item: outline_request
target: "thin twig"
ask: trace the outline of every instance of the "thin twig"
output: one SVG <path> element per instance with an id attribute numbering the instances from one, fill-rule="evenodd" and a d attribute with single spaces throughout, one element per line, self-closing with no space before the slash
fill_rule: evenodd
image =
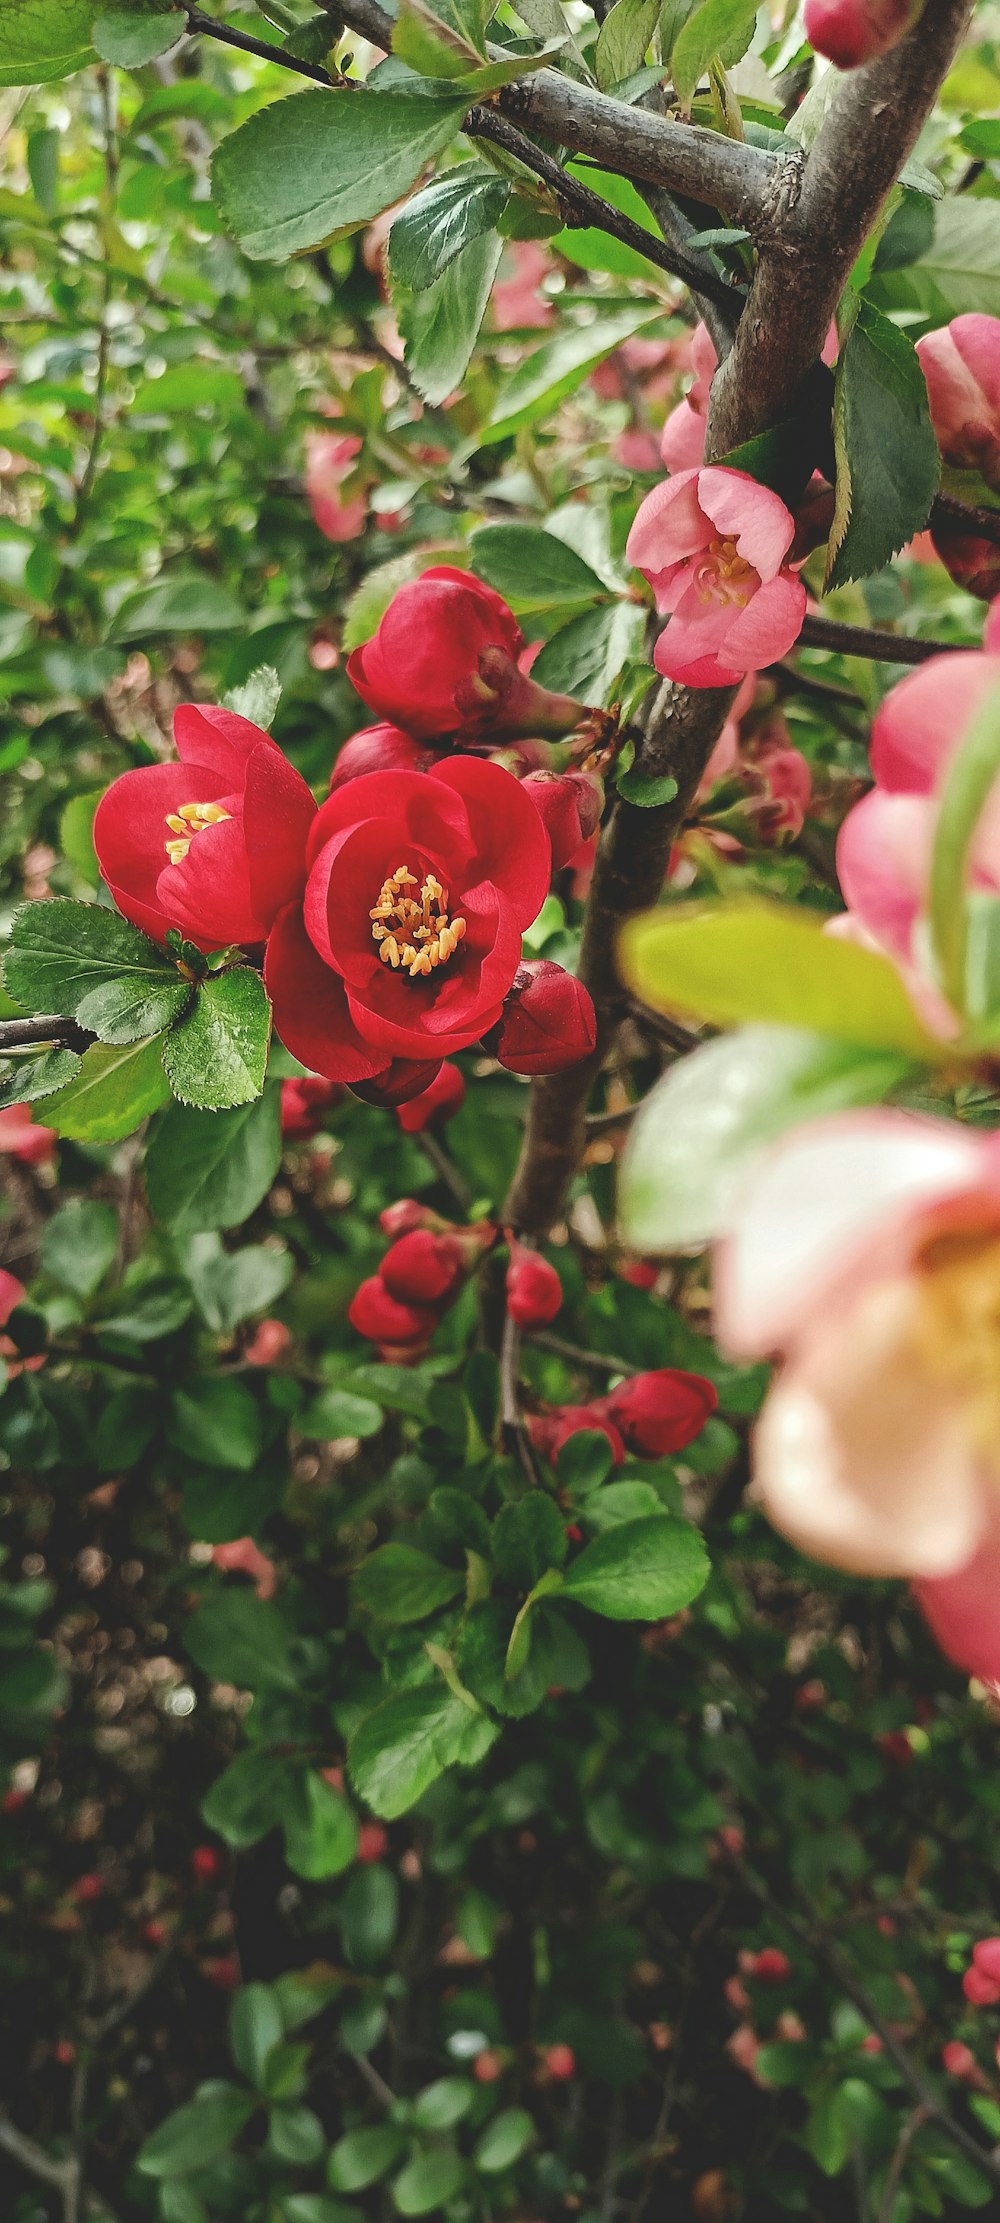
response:
<path id="1" fill-rule="evenodd" d="M 831 650 L 844 655 L 851 655 L 884 662 L 916 665 L 942 653 L 954 653 L 955 644 L 937 640 L 916 639 L 888 633 L 880 629 L 855 626 L 819 616 L 807 615 L 803 622 L 797 645 Z"/>
<path id="2" fill-rule="evenodd" d="M 76 1020 L 68 1017 L 52 1015 L 32 1018 L 18 1018 L 0 1021 L 0 1055 L 21 1048 L 65 1047 L 80 1050 L 87 1048 L 94 1039 L 93 1035 L 81 1028 Z"/>
<path id="3" fill-rule="evenodd" d="M 928 2118 L 926 2109 L 921 2103 L 914 2110 L 904 2125 L 899 2137 L 886 2178 L 878 2215 L 877 2223 L 891 2223 L 896 2195 L 913 2141 Z"/>
<path id="4" fill-rule="evenodd" d="M 631 998 L 628 1007 L 635 1021 L 677 1055 L 686 1055 L 701 1045 L 702 1038 L 692 1030 L 665 1014 L 653 1010 L 638 999 Z"/>
<path id="5" fill-rule="evenodd" d="M 415 1139 L 440 1179 L 448 1189 L 456 1205 L 467 1216 L 473 1200 L 471 1192 L 458 1169 L 436 1136 L 429 1130 L 423 1130 Z"/>
<path id="6" fill-rule="evenodd" d="M 955 497 L 940 492 L 932 505 L 930 521 L 932 529 L 935 525 L 956 526 L 968 534 L 984 538 L 994 543 L 1000 543 L 1000 510 L 966 503 Z"/>
<path id="7" fill-rule="evenodd" d="M 199 8 L 189 5 L 185 10 L 189 33 L 200 33 L 238 50 L 275 64 L 322 86 L 329 87 L 336 82 L 326 70 L 289 53 L 280 48 L 203 14 Z M 331 45 L 335 41 L 331 31 Z"/>
<path id="8" fill-rule="evenodd" d="M 533 1344 L 548 1350 L 584 1368 L 601 1373 L 614 1373 L 630 1376 L 640 1371 L 634 1364 L 618 1356 L 584 1348 L 546 1330 L 532 1330 L 528 1339 Z"/>
<path id="9" fill-rule="evenodd" d="M 534 1487 L 538 1486 L 540 1479 L 521 1409 L 518 1390 L 521 1332 L 510 1312 L 506 1309 L 499 1358 L 500 1380 L 500 1432 L 505 1449 L 516 1453 L 529 1483 Z"/>

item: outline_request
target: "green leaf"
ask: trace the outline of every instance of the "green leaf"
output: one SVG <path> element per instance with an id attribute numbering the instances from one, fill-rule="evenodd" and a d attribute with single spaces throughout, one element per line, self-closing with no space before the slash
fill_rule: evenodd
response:
<path id="1" fill-rule="evenodd" d="M 583 268 L 609 271 L 614 274 L 649 279 L 652 267 L 647 257 L 597 228 L 569 226 L 552 237 L 552 250 Z M 567 165 L 569 172 L 649 233 L 654 241 L 662 240 L 662 234 L 647 205 L 629 180 L 583 162 L 570 161 Z"/>
<path id="2" fill-rule="evenodd" d="M 363 2190 L 383 2177 L 398 2161 L 406 2143 L 403 2132 L 394 2125 L 383 2124 L 349 2132 L 338 2140 L 331 2150 L 327 2165 L 327 2181 L 333 2190 L 348 2193 Z"/>
<path id="3" fill-rule="evenodd" d="M 94 58 L 90 35 L 94 0 L 5 0 L 0 12 L 0 86 L 34 85 L 53 81 L 85 66 Z"/>
<path id="4" fill-rule="evenodd" d="M 417 292 L 431 286 L 459 253 L 473 241 L 494 230 L 509 200 L 510 184 L 480 162 L 468 162 L 449 170 L 413 197 L 395 219 L 389 234 L 388 259 L 393 279 Z"/>
<path id="5" fill-rule="evenodd" d="M 598 362 L 662 315 L 662 308 L 646 305 L 596 319 L 589 325 L 568 327 L 533 351 L 504 385 L 492 415 L 480 433 L 480 444 L 486 446 L 506 438 L 543 415 L 551 415 L 563 400 L 575 391 Z"/>
<path id="6" fill-rule="evenodd" d="M 93 843 L 93 824 L 97 806 L 103 795 L 104 788 L 87 790 L 71 797 L 62 809 L 59 822 L 59 840 L 61 850 L 83 881 L 96 890 L 100 884 L 99 870 Z"/>
<path id="7" fill-rule="evenodd" d="M 594 65 L 598 84 L 602 91 L 609 92 L 641 67 L 659 18 L 661 0 L 614 0 L 614 4 L 606 15 L 598 36 Z"/>
<path id="8" fill-rule="evenodd" d="M 281 1156 L 280 1091 L 272 1086 L 255 1103 L 220 1113 L 196 1111 L 174 1104 L 159 1123 L 146 1156 L 146 1189 L 153 1215 L 179 1237 L 206 1230 L 230 1228 L 246 1220 L 261 1202 L 277 1173 Z"/>
<path id="9" fill-rule="evenodd" d="M 357 1847 L 357 1823 L 352 1810 L 340 1793 L 319 1774 L 311 1769 L 297 1775 L 295 1796 L 285 1807 L 282 1815 L 288 1864 L 294 1873 L 309 1881 L 320 1882 L 342 1873 L 355 1858 Z"/>
<path id="10" fill-rule="evenodd" d="M 448 264 L 440 277 L 424 290 L 396 303 L 408 372 L 419 393 L 432 405 L 440 404 L 461 385 L 477 339 L 502 251 L 502 242 L 494 232 L 471 240 Z"/>
<path id="11" fill-rule="evenodd" d="M 132 1044 L 159 1032 L 176 1018 L 191 997 L 191 985 L 179 976 L 176 965 L 132 924 L 102 906 L 60 898 L 27 905 L 16 914 L 4 963 L 4 981 L 10 995 L 29 1013 L 57 1013 L 75 1018 L 103 1041 L 115 1045 Z"/>
<path id="12" fill-rule="evenodd" d="M 271 2112 L 268 2137 L 268 2151 L 282 2160 L 307 2167 L 318 2160 L 326 2142 L 322 2124 L 313 2110 L 303 2105 L 283 2105 L 274 2107 Z"/>
<path id="13" fill-rule="evenodd" d="M 234 1999 L 229 2015 L 229 2043 L 234 2062 L 250 2083 L 260 2090 L 268 2056 L 284 2037 L 284 2022 L 274 1990 L 264 1983 L 254 1982 L 244 1986 Z"/>
<path id="14" fill-rule="evenodd" d="M 677 781 L 668 775 L 658 777 L 643 774 L 641 767 L 631 767 L 618 778 L 616 785 L 618 794 L 635 807 L 644 808 L 658 808 L 673 800 L 678 791 Z"/>
<path id="15" fill-rule="evenodd" d="M 414 2156 L 392 2184 L 392 2195 L 398 2213 L 404 2216 L 421 2216 L 441 2211 L 442 2207 L 455 2196 L 466 2174 L 466 2164 L 458 2153 L 450 2149 L 431 2149 Z"/>
<path id="16" fill-rule="evenodd" d="M 946 323 L 959 313 L 979 313 L 1000 316 L 1000 240 L 996 202 L 992 198 L 976 199 L 964 194 L 941 202 L 935 209 L 933 241 L 918 258 L 904 269 L 877 275 L 872 290 L 877 300 L 885 306 L 917 309 L 933 324 Z"/>
<path id="17" fill-rule="evenodd" d="M 118 1249 L 118 1216 L 111 1206 L 89 1199 L 74 1199 L 64 1205 L 46 1224 L 41 1241 L 41 1262 L 46 1272 L 63 1287 L 84 1298 L 93 1295 L 113 1262 Z"/>
<path id="18" fill-rule="evenodd" d="M 437 2079 L 421 2091 L 412 2102 L 414 2124 L 421 2130 L 437 2132 L 451 2129 L 471 2111 L 477 2097 L 476 2086 L 465 2078 L 445 2077 Z"/>
<path id="19" fill-rule="evenodd" d="M 957 1010 L 964 1010 L 966 999 L 968 934 L 969 930 L 968 889 L 970 854 L 980 818 L 1000 772 L 1000 686 L 995 685 L 984 699 L 949 766 L 938 811 L 931 870 L 930 921 L 932 940 L 940 969 L 943 990 Z"/>
<path id="20" fill-rule="evenodd" d="M 619 942 L 620 969 L 627 988 L 655 1009 L 691 1015 L 721 1026 L 757 1021 L 807 1029 L 867 1047 L 894 1051 L 924 1063 L 936 1063 L 953 1054 L 949 1046 L 926 1033 L 892 962 L 879 954 L 823 932 L 820 918 L 776 903 L 742 901 L 720 906 L 685 905 L 648 912 L 626 925 Z"/>
<path id="21" fill-rule="evenodd" d="M 223 698 L 223 704 L 264 731 L 270 731 L 282 695 L 282 685 L 277 673 L 270 665 L 265 664 L 255 668 L 244 683 L 227 691 Z"/>
<path id="22" fill-rule="evenodd" d="M 793 1028 L 750 1027 L 706 1043 L 674 1065 L 645 1100 L 629 1134 L 620 1176 L 618 1202 L 623 1239 L 648 1254 L 700 1247 L 724 1233 L 756 1152 L 792 1124 L 854 1106 L 878 1102 L 916 1070 L 908 1059 Z"/>
<path id="23" fill-rule="evenodd" d="M 173 1093 L 188 1105 L 215 1110 L 230 1109 L 260 1097 L 264 1083 L 271 1026 L 271 1005 L 259 973 L 243 965 L 200 982 L 192 1005 L 168 1037 L 163 1047 L 163 1062 Z"/>
<path id="24" fill-rule="evenodd" d="M 674 1614 L 696 1597 L 707 1579 L 710 1566 L 700 1533 L 686 1522 L 665 1516 L 626 1522 L 603 1531 L 572 1560 L 564 1574 L 562 1596 L 613 1620 L 658 1620 Z"/>
<path id="25" fill-rule="evenodd" d="M 563 1521 L 553 1500 L 543 1490 L 533 1490 L 520 1500 L 502 1507 L 492 1525 L 492 1551 L 498 1575 L 520 1591 L 529 1592 L 549 1569 L 561 1567 L 565 1559 L 567 1546 Z"/>
<path id="26" fill-rule="evenodd" d="M 232 414 L 245 406 L 245 386 L 238 373 L 222 365 L 199 359 L 167 368 L 159 377 L 144 380 L 137 390 L 133 407 L 139 414 L 162 415 L 185 414 L 193 410 L 208 407 Z"/>
<path id="27" fill-rule="evenodd" d="M 201 1810 L 203 1821 L 235 1849 L 245 1849 L 279 1826 L 294 1791 L 298 1768 L 287 1756 L 252 1748 L 241 1753 L 214 1782 L 202 1802 Z"/>
<path id="28" fill-rule="evenodd" d="M 297 1417 L 296 1425 L 301 1435 L 323 1441 L 352 1438 L 366 1439 L 378 1434 L 385 1422 L 382 1408 L 371 1399 L 340 1389 L 329 1389 L 320 1392 Z"/>
<path id="29" fill-rule="evenodd" d="M 482 526 L 473 533 L 467 546 L 473 572 L 503 596 L 519 616 L 578 606 L 589 610 L 595 603 L 608 601 L 608 588 L 595 572 L 564 541 L 534 525 L 513 523 Z"/>
<path id="30" fill-rule="evenodd" d="M 728 64 L 740 59 L 750 44 L 757 17 L 757 0 L 703 0 L 685 22 L 678 35 L 669 58 L 675 89 L 682 103 L 689 105 L 699 80 L 718 55 Z"/>
<path id="31" fill-rule="evenodd" d="M 551 637 L 532 666 L 532 676 L 543 686 L 602 706 L 607 703 L 625 666 L 640 652 L 645 623 L 644 608 L 632 602 L 617 601 L 578 616 Z"/>
<path id="32" fill-rule="evenodd" d="M 423 169 L 453 138 L 469 102 L 459 94 L 398 86 L 379 92 L 356 86 L 348 90 L 306 92 L 267 106 L 220 143 L 212 163 L 213 194 L 223 220 L 251 259 L 282 260 L 365 224 L 408 193 Z"/>
<path id="33" fill-rule="evenodd" d="M 3 1066 L 3 1078 L 0 1082 L 0 1110 L 16 1103 L 36 1103 L 64 1086 L 75 1077 L 81 1062 L 79 1054 L 65 1049 L 53 1049 L 44 1052 L 39 1058 L 27 1060 L 11 1060 Z"/>
<path id="34" fill-rule="evenodd" d="M 391 40 L 391 52 L 415 71 L 433 78 L 447 79 L 464 77 L 486 59 L 485 48 L 486 11 L 483 0 L 434 0 L 400 0 Z"/>
<path id="35" fill-rule="evenodd" d="M 168 1440 L 191 1459 L 214 1468 L 247 1470 L 253 1466 L 261 1451 L 261 1427 L 259 1409 L 250 1391 L 241 1382 L 216 1375 L 192 1379 L 172 1394 L 166 1429 Z"/>
<path id="36" fill-rule="evenodd" d="M 195 1664 L 209 1677 L 253 1691 L 270 1684 L 294 1691 L 298 1684 L 290 1663 L 288 1628 L 273 1604 L 260 1600 L 247 1588 L 228 1588 L 204 1602 L 188 1621 L 184 1633 L 185 1646 Z"/>
<path id="37" fill-rule="evenodd" d="M 473 2157 L 475 2167 L 483 2174 L 498 2174 L 513 2166 L 527 2150 L 535 2133 L 534 2120 L 527 2110 L 520 2108 L 508 2108 L 500 2111 L 487 2126 L 478 2140 Z"/>
<path id="38" fill-rule="evenodd" d="M 95 48 L 105 61 L 125 69 L 138 69 L 167 52 L 185 33 L 188 23 L 183 9 L 175 8 L 164 12 L 137 15 L 134 10 L 118 9 L 103 11 L 95 16 L 92 35 Z"/>
<path id="39" fill-rule="evenodd" d="M 169 1093 L 161 1062 L 159 1038 L 118 1048 L 96 1043 L 83 1054 L 76 1076 L 64 1087 L 46 1098 L 45 1122 L 67 1139 L 97 1144 L 115 1142 L 134 1132 L 151 1113 L 159 1108 Z"/>
<path id="40" fill-rule="evenodd" d="M 217 2083 L 203 2096 L 174 2111 L 143 2144 L 136 2157 L 135 2166 L 146 2175 L 158 2178 L 172 2178 L 207 2166 L 229 2149 L 252 2115 L 255 2103 L 252 2095 L 230 2085 Z"/>
<path id="41" fill-rule="evenodd" d="M 927 521 L 940 476 L 940 457 L 930 417 L 925 383 L 913 343 L 870 303 L 863 301 L 838 361 L 835 386 L 834 437 L 837 460 L 836 512 L 828 550 L 826 585 L 827 589 L 879 572 Z"/>
<path id="42" fill-rule="evenodd" d="M 294 1271 L 290 1252 L 252 1244 L 232 1253 L 224 1251 L 216 1234 L 206 1233 L 191 1238 L 184 1247 L 182 1264 L 206 1324 L 218 1334 L 228 1334 L 243 1321 L 269 1309 L 286 1289 Z"/>
<path id="43" fill-rule="evenodd" d="M 187 576 L 167 575 L 136 595 L 128 597 L 119 607 L 108 638 L 114 641 L 124 641 L 162 634 L 195 634 L 241 630 L 245 622 L 243 610 L 227 587 L 217 580 L 201 575 Z"/>
<path id="44" fill-rule="evenodd" d="M 361 1604 L 378 1619 L 389 1625 L 404 1625 L 425 1619 L 464 1588 L 464 1577 L 460 1572 L 444 1567 L 429 1555 L 406 1544 L 391 1542 L 379 1548 L 364 1561 L 354 1575 L 354 1590 Z"/>
<path id="45" fill-rule="evenodd" d="M 484 1756 L 497 1735 L 496 1725 L 473 1713 L 445 1687 L 436 1685 L 406 1689 L 393 1694 L 363 1720 L 355 1732 L 348 1749 L 348 1767 L 356 1789 L 378 1815 L 393 1820 L 410 1808 L 449 1764 L 473 1764 Z"/>

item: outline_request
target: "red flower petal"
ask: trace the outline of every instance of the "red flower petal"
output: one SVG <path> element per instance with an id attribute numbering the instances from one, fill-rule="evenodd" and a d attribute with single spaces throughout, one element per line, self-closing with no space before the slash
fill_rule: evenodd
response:
<path id="1" fill-rule="evenodd" d="M 278 919 L 269 937 L 263 974 L 274 1008 L 274 1024 L 282 1042 L 301 1062 L 330 1079 L 349 1083 L 372 1079 L 389 1061 L 361 1037 L 352 1019 L 341 979 L 321 961 L 305 931 L 300 908 L 291 905 Z"/>

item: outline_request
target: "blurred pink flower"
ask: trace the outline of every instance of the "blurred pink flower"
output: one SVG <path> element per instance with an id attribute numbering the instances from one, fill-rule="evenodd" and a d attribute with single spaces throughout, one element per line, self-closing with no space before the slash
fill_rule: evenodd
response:
<path id="1" fill-rule="evenodd" d="M 216 1544 L 212 1551 L 212 1561 L 221 1571 L 243 1573 L 253 1578 L 257 1597 L 267 1600 L 273 1596 L 277 1583 L 277 1571 L 273 1563 L 264 1555 L 251 1537 L 247 1536 L 230 1542 Z"/>
<path id="2" fill-rule="evenodd" d="M 25 1163 L 38 1164 L 51 1161 L 55 1153 L 56 1139 L 55 1131 L 43 1125 L 34 1123 L 31 1105 L 18 1104 L 0 1110 L 0 1154 L 13 1156 Z"/>
<path id="3" fill-rule="evenodd" d="M 551 258 L 543 245 L 536 241 L 519 241 L 508 246 L 506 267 L 513 265 L 513 273 L 494 285 L 492 296 L 492 322 L 496 332 L 523 328 L 542 328 L 551 324 L 554 314 L 553 304 L 538 292 L 543 280 L 553 267 Z"/>
<path id="4" fill-rule="evenodd" d="M 940 1644 L 967 1672 L 1000 1678 L 1000 1139 L 894 1109 L 849 1112 L 798 1128 L 775 1143 L 752 1171 L 716 1263 L 716 1326 L 725 1350 L 744 1361 L 779 1354 L 784 1359 L 755 1433 L 755 1477 L 767 1516 L 801 1551 L 864 1576 L 908 1576 Z"/>
<path id="5" fill-rule="evenodd" d="M 306 435 L 306 490 L 314 521 L 327 538 L 339 543 L 354 539 L 364 530 L 368 500 L 362 491 L 344 499 L 341 492 L 344 482 L 350 477 L 364 444 L 356 435 L 311 432 Z"/>
<path id="6" fill-rule="evenodd" d="M 933 426 L 944 461 L 956 468 L 979 471 L 993 489 L 1000 492 L 1000 318 L 969 312 L 918 340 L 915 347 L 925 377 Z"/>
<path id="7" fill-rule="evenodd" d="M 640 506 L 628 538 L 626 558 L 649 579 L 658 611 L 672 616 L 655 646 L 654 663 L 663 676 L 693 687 L 729 686 L 786 654 L 797 638 L 806 609 L 806 590 L 785 564 L 794 534 L 794 521 L 781 498 L 742 472 L 716 466 L 682 472 L 651 491 Z"/>

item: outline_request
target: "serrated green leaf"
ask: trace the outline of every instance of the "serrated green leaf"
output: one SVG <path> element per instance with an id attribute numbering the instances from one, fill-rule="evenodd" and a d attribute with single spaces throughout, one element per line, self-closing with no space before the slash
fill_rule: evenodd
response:
<path id="1" fill-rule="evenodd" d="M 270 731 L 282 695 L 282 685 L 277 673 L 270 665 L 265 664 L 255 668 L 244 683 L 229 690 L 222 699 L 226 706 L 264 731 Z"/>
<path id="2" fill-rule="evenodd" d="M 134 1132 L 166 1099 L 169 1092 L 160 1057 L 160 1037 L 119 1047 L 96 1043 L 85 1052 L 73 1080 L 46 1099 L 45 1123 L 67 1139 L 97 1144 L 115 1142 Z"/>
<path id="3" fill-rule="evenodd" d="M 962 312 L 1000 316 L 1000 230 L 995 199 L 980 200 L 965 194 L 942 201 L 935 209 L 933 242 L 905 269 L 878 274 L 870 291 L 882 306 L 917 309 L 934 324 L 946 323 Z"/>
<path id="4" fill-rule="evenodd" d="M 92 37 L 98 53 L 105 61 L 128 70 L 140 68 L 167 52 L 185 34 L 187 23 L 185 12 L 179 8 L 151 13 L 137 13 L 132 9 L 119 8 L 97 12 L 93 22 Z"/>
<path id="5" fill-rule="evenodd" d="M 80 1065 L 80 1054 L 69 1050 L 56 1048 L 46 1051 L 36 1059 L 11 1061 L 5 1064 L 0 1082 L 0 1110 L 13 1104 L 38 1102 L 64 1086 L 75 1077 Z"/>
<path id="6" fill-rule="evenodd" d="M 669 775 L 659 776 L 645 775 L 640 767 L 631 767 L 618 778 L 616 785 L 618 794 L 635 807 L 644 808 L 658 808 L 673 800 L 678 791 L 677 781 Z"/>
<path id="7" fill-rule="evenodd" d="M 4 966 L 4 980 L 8 991 L 25 1010 L 40 1014 L 54 1012 L 74 1017 L 103 1042 L 119 1045 L 137 1042 L 166 1028 L 183 1010 L 191 995 L 191 987 L 157 946 L 117 913 L 99 906 L 59 898 L 26 906 L 16 914 Z"/>
<path id="8" fill-rule="evenodd" d="M 443 1684 L 402 1690 L 393 1694 L 360 1723 L 348 1747 L 348 1769 L 356 1789 L 378 1815 L 392 1820 L 410 1808 L 448 1765 L 473 1764 L 485 1754 L 497 1735 L 496 1725 L 474 1713 Z"/>
<path id="9" fill-rule="evenodd" d="M 392 35 L 392 53 L 414 70 L 432 78 L 447 79 L 464 77 L 485 58 L 485 33 L 486 15 L 484 0 L 428 0 L 400 0 Z"/>
<path id="10" fill-rule="evenodd" d="M 569 545 L 537 526 L 517 523 L 480 526 L 470 537 L 468 552 L 474 574 L 501 593 L 518 615 L 577 606 L 587 609 L 608 600 L 608 587 Z"/>
<path id="11" fill-rule="evenodd" d="M 242 966 L 208 978 L 198 985 L 192 1005 L 163 1043 L 163 1064 L 173 1093 L 187 1105 L 214 1110 L 230 1109 L 256 1099 L 263 1089 L 271 1027 L 271 1008 L 261 977 L 252 968 Z"/>
<path id="12" fill-rule="evenodd" d="M 217 2085 L 170 2114 L 143 2143 L 134 2162 L 141 2173 L 157 2178 L 174 2178 L 205 2167 L 228 2149 L 249 2120 L 255 2104 L 253 2095 L 232 2085 Z"/>
<path id="13" fill-rule="evenodd" d="M 504 385 L 491 417 L 479 435 L 483 447 L 510 436 L 540 416 L 554 411 L 562 400 L 574 392 L 595 365 L 662 314 L 662 309 L 646 305 L 594 320 L 592 324 L 567 328 L 535 350 Z"/>
<path id="14" fill-rule="evenodd" d="M 166 576 L 138 594 L 127 598 L 119 607 L 108 637 L 114 641 L 125 641 L 163 634 L 184 634 L 240 630 L 245 622 L 243 610 L 229 589 L 219 581 L 205 576 Z"/>
<path id="15" fill-rule="evenodd" d="M 837 461 L 837 507 L 829 543 L 826 588 L 875 574 L 926 524 L 940 475 L 940 456 L 930 419 L 925 382 L 912 342 L 870 303 L 863 301 L 838 361 L 835 389 L 834 432 Z"/>
<path id="16" fill-rule="evenodd" d="M 657 1620 L 674 1614 L 698 1595 L 709 1575 L 709 1562 L 701 1536 L 690 1523 L 666 1516 L 623 1522 L 604 1531 L 574 1557 L 564 1572 L 562 1596 L 607 1618 L 618 1620 Z"/>
<path id="17" fill-rule="evenodd" d="M 599 87 L 607 93 L 630 76 L 641 66 L 659 18 L 661 0 L 616 0 L 605 17 L 598 36 L 594 66 Z"/>
<path id="18" fill-rule="evenodd" d="M 299 1774 L 294 1798 L 287 1803 L 282 1816 L 288 1864 L 294 1873 L 310 1881 L 319 1882 L 342 1873 L 354 1859 L 357 1847 L 357 1823 L 352 1810 L 340 1793 L 312 1768 Z"/>
<path id="19" fill-rule="evenodd" d="M 281 1155 L 280 1090 L 271 1086 L 255 1102 L 216 1113 L 172 1105 L 158 1125 L 146 1156 L 146 1192 L 154 1215 L 178 1237 L 206 1230 L 230 1228 L 246 1220 L 262 1200 L 277 1172 Z"/>
<path id="20" fill-rule="evenodd" d="M 370 1555 L 357 1570 L 354 1577 L 354 1591 L 361 1604 L 379 1620 L 390 1626 L 404 1626 L 426 1618 L 459 1593 L 464 1587 L 464 1575 L 457 1570 L 444 1567 L 429 1554 L 401 1542 L 389 1542 Z"/>
<path id="21" fill-rule="evenodd" d="M 469 162 L 448 171 L 412 198 L 396 217 L 389 233 L 388 256 L 391 275 L 400 283 L 417 292 L 433 285 L 454 258 L 474 240 L 494 230 L 510 198 L 509 183 L 480 162 Z"/>
<path id="22" fill-rule="evenodd" d="M 32 85 L 50 82 L 83 67 L 95 57 L 90 35 L 94 0 L 5 0 L 0 13 L 0 86 Z"/>
<path id="23" fill-rule="evenodd" d="M 699 80 L 718 55 L 728 64 L 739 59 L 750 44 L 757 16 L 757 0 L 705 0 L 683 23 L 669 56 L 675 89 L 682 103 L 689 105 Z"/>
<path id="24" fill-rule="evenodd" d="M 267 106 L 222 141 L 212 161 L 213 195 L 224 222 L 250 258 L 280 260 L 361 226 L 406 195 L 424 168 L 453 138 L 468 102 L 459 94 L 396 86 L 381 92 L 362 88 L 302 93 Z"/>
<path id="25" fill-rule="evenodd" d="M 473 240 L 456 255 L 433 285 L 396 302 L 407 368 L 414 385 L 426 401 L 437 406 L 461 385 L 475 346 L 502 251 L 502 242 L 496 233 L 487 233 Z"/>
<path id="26" fill-rule="evenodd" d="M 647 913 L 626 925 L 619 942 L 620 970 L 629 989 L 657 1010 L 689 1014 L 722 1026 L 758 1021 L 802 1028 L 935 1064 L 954 1054 L 950 1045 L 926 1033 L 894 965 L 880 954 L 823 932 L 821 918 L 780 904 L 755 901 L 716 906 L 687 906 Z"/>
<path id="27" fill-rule="evenodd" d="M 640 604 L 617 600 L 595 610 L 586 611 L 553 634 L 532 666 L 533 675 L 540 685 L 601 706 L 607 705 L 620 674 L 641 647 L 646 615 Z"/>

